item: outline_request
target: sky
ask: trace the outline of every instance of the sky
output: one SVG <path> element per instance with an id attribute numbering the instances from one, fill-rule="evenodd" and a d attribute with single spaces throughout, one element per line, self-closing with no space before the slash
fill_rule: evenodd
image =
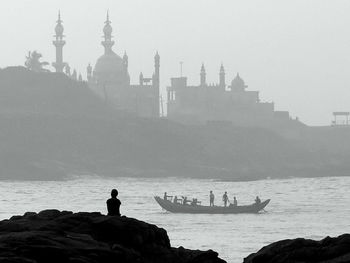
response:
<path id="1" fill-rule="evenodd" d="M 153 56 L 158 51 L 161 57 L 161 88 L 165 99 L 165 89 L 170 83 L 170 78 L 180 76 L 180 62 L 183 61 L 183 74 L 188 77 L 189 85 L 199 85 L 199 75 L 201 64 L 205 64 L 208 83 L 218 83 L 220 63 L 224 64 L 226 72 L 226 82 L 229 84 L 238 71 L 250 90 L 258 90 L 262 101 L 274 102 L 276 110 L 285 110 L 308 125 L 330 125 L 333 111 L 350 111 L 350 1 L 346 0 L 162 0 L 130 0 L 126 1 L 110 0 L 1 0 L 0 17 L 1 46 L 0 53 L 0 67 L 23 65 L 27 51 L 36 50 L 43 54 L 43 60 L 53 62 L 55 58 L 55 51 L 52 43 L 58 10 L 60 10 L 64 25 L 67 44 L 64 48 L 64 60 L 85 76 L 88 63 L 94 65 L 98 57 L 103 54 L 102 39 L 102 30 L 108 9 L 114 32 L 114 51 L 122 56 L 126 50 L 129 57 L 129 72 L 133 83 L 137 83 L 140 71 L 147 77 L 153 75 Z"/>

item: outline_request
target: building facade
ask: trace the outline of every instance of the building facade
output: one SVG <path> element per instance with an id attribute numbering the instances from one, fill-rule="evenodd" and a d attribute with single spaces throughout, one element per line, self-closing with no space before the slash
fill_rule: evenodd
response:
<path id="1" fill-rule="evenodd" d="M 284 111 L 275 111 L 274 107 L 274 103 L 260 101 L 259 92 L 247 90 L 247 86 L 238 73 L 229 85 L 226 84 L 224 65 L 221 65 L 219 73 L 219 84 L 207 84 L 205 68 L 203 64 L 200 71 L 200 84 L 197 86 L 188 86 L 186 77 L 172 78 L 171 84 L 167 89 L 167 114 L 169 119 L 187 124 L 202 124 L 210 122 L 225 122 L 240 126 L 261 127 L 274 127 L 277 125 L 290 122 L 291 120 L 288 112 Z"/>

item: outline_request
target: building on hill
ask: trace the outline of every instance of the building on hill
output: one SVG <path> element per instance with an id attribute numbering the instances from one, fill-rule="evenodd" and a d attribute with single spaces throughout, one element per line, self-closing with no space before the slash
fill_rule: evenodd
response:
<path id="1" fill-rule="evenodd" d="M 266 102 L 261 102 L 259 96 L 259 91 L 250 91 L 244 81 L 238 73 L 229 86 L 226 83 L 224 66 L 221 65 L 219 73 L 219 84 L 208 84 L 206 80 L 206 72 L 203 63 L 200 72 L 200 84 L 197 86 L 188 86 L 186 77 L 171 78 L 171 84 L 167 89 L 167 97 L 168 101 L 167 108 L 167 113 L 169 119 L 183 123 L 194 124 L 213 122 L 231 123 L 238 126 L 275 128 L 293 125 L 299 122 L 290 118 L 289 112 L 285 111 L 275 111 L 274 107 L 274 103 Z"/>
<path id="2" fill-rule="evenodd" d="M 150 78 L 145 78 L 142 73 L 140 74 L 139 83 L 138 85 L 131 85 L 128 70 L 128 57 L 125 51 L 123 58 L 121 57 L 112 50 L 114 43 L 112 34 L 113 30 L 111 24 L 108 13 L 104 28 L 103 27 L 104 39 L 101 44 L 104 46 L 104 54 L 98 59 L 94 68 L 89 64 L 87 68 L 87 76 L 89 87 L 99 95 L 103 97 L 107 101 L 111 103 L 120 109 L 128 112 L 135 113 L 137 116 L 144 117 L 158 118 L 160 113 L 159 110 L 159 96 L 160 58 L 158 51 L 154 58 L 154 75 Z"/>
<path id="3" fill-rule="evenodd" d="M 134 114 L 140 117 L 158 118 L 160 113 L 160 107 L 159 103 L 160 97 L 159 91 L 160 85 L 160 57 L 157 51 L 154 60 L 154 75 L 150 78 L 146 78 L 140 73 L 139 84 L 135 85 L 130 85 L 130 77 L 128 71 L 128 57 L 125 51 L 123 58 L 121 57 L 112 50 L 115 43 L 112 35 L 113 29 L 107 12 L 107 18 L 103 30 L 104 38 L 101 43 L 104 48 L 104 53 L 97 61 L 94 68 L 89 64 L 87 68 L 87 79 L 88 85 L 93 91 L 106 100 L 110 104 L 123 111 Z M 66 43 L 63 36 L 64 29 L 62 23 L 60 12 L 55 29 L 55 39 L 53 43 L 56 49 L 56 60 L 53 64 L 57 72 L 64 73 L 73 79 L 82 81 L 82 77 L 74 69 L 72 74 L 71 69 L 68 63 L 63 62 L 63 47 Z"/>

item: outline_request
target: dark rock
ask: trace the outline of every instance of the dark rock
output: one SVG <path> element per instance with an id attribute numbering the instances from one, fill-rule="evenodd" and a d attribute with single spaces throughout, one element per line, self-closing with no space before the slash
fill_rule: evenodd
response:
<path id="1" fill-rule="evenodd" d="M 332 263 L 341 263 L 350 262 L 350 234 L 345 234 L 335 238 L 327 237 L 322 240 L 318 241 L 307 239 L 299 238 L 291 240 L 284 240 L 276 242 L 264 247 L 257 252 L 250 255 L 244 259 L 244 263 L 263 263 L 267 262 L 274 263 L 278 263 L 282 262 L 287 263 L 317 262 Z"/>
<path id="2" fill-rule="evenodd" d="M 39 213 L 28 212 L 21 216 L 16 216 L 0 222 L 0 263 L 17 263 L 21 262 L 28 263 L 66 263 L 99 263 L 126 262 L 135 263 L 139 262 L 150 263 L 221 263 L 226 262 L 219 258 L 217 253 L 213 251 L 195 251 L 182 248 L 172 248 L 167 234 L 165 230 L 154 225 L 126 217 L 115 217 L 105 216 L 99 213 L 88 213 L 84 212 L 76 213 L 65 211 L 61 212 L 57 210 L 46 210 Z"/>

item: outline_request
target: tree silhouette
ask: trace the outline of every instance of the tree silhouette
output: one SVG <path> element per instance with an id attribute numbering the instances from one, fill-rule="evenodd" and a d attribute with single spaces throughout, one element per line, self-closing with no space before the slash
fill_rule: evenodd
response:
<path id="1" fill-rule="evenodd" d="M 50 64 L 47 62 L 41 62 L 40 59 L 42 58 L 42 54 L 41 54 L 36 51 L 31 52 L 29 51 L 27 56 L 26 57 L 25 65 L 29 70 L 37 72 L 46 72 L 50 71 L 44 68 L 44 67 Z"/>

